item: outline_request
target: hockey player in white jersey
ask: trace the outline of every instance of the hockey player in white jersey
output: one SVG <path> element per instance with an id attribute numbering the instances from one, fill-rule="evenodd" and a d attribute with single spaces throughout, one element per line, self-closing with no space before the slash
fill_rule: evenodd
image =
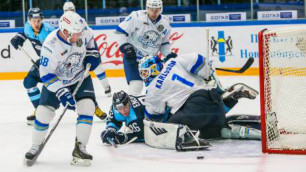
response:
<path id="1" fill-rule="evenodd" d="M 49 124 L 55 115 L 55 109 L 59 108 L 60 104 L 76 111 L 78 115 L 76 126 L 76 136 L 75 147 L 72 154 L 73 158 L 72 165 L 90 165 L 92 157 L 86 150 L 86 146 L 88 142 L 91 131 L 93 118 L 95 107 L 94 101 L 95 97 L 92 81 L 90 75 L 85 78 L 78 91 L 73 98 L 72 93 L 78 82 L 82 77 L 85 71 L 85 67 L 89 62 L 91 65 L 91 70 L 94 70 L 101 61 L 95 56 L 88 55 L 88 52 L 97 47 L 94 41 L 94 36 L 92 30 L 85 27 L 86 23 L 76 12 L 66 12 L 61 17 L 59 21 L 59 28 L 50 33 L 43 45 L 41 52 L 40 76 L 44 84 L 42 90 L 40 103 L 37 109 L 37 115 L 35 120 L 32 140 L 33 144 L 31 148 L 25 155 L 26 160 L 32 160 L 38 152 L 39 148 L 46 136 L 49 126 Z"/>
<path id="2" fill-rule="evenodd" d="M 151 56 L 143 58 L 139 63 L 139 69 L 141 77 L 148 83 L 147 92 L 145 100 L 146 108 L 145 114 L 147 118 L 156 121 L 160 121 L 165 118 L 167 122 L 170 123 L 187 125 L 192 130 L 200 130 L 200 138 L 212 138 L 221 137 L 221 128 L 228 128 L 226 121 L 225 114 L 238 103 L 238 99 L 243 98 L 255 99 L 258 94 L 256 90 L 244 84 L 236 84 L 226 90 L 223 89 L 216 75 L 211 61 L 209 62 L 200 54 L 193 53 L 191 54 L 181 55 L 168 61 L 163 65 L 158 57 Z M 237 131 L 241 133 L 241 138 L 260 139 L 260 130 L 251 130 L 240 127 L 242 130 L 235 128 L 235 134 L 230 129 L 224 132 L 226 138 L 237 138 Z M 170 115 L 165 117 L 167 108 L 170 108 Z M 228 136 L 233 133 L 232 137 Z"/>
<path id="3" fill-rule="evenodd" d="M 110 97 L 112 96 L 111 89 L 110 85 L 106 76 L 105 71 L 102 65 L 102 61 L 95 69 L 94 71 L 99 80 L 103 87 L 105 91 L 105 96 L 106 94 L 109 98 Z M 107 116 L 107 114 L 100 109 L 97 102 L 95 101 L 96 108 L 95 111 L 95 115 L 102 120 L 104 120 Z M 69 11 L 76 12 L 75 6 L 74 6 L 73 2 L 65 2 L 63 6 L 63 11 L 65 12 Z M 100 55 L 99 51 L 94 50 L 93 52 L 100 56 Z M 89 27 L 88 25 L 85 27 Z"/>
<path id="4" fill-rule="evenodd" d="M 169 40 L 171 35 L 171 28 L 167 17 L 161 14 L 163 9 L 163 5 L 162 0 L 146 0 L 146 10 L 133 11 L 130 15 L 126 17 L 124 21 L 120 23 L 115 32 L 118 36 L 118 42 L 120 46 L 120 50 L 124 55 L 123 59 L 124 69 L 126 77 L 129 87 L 129 94 L 134 96 L 141 95 L 142 90 L 143 86 L 143 81 L 139 75 L 138 66 L 138 62 L 142 57 L 150 55 L 158 55 L 159 51 L 167 59 L 172 57 L 176 57 L 176 54 L 171 52 Z"/>

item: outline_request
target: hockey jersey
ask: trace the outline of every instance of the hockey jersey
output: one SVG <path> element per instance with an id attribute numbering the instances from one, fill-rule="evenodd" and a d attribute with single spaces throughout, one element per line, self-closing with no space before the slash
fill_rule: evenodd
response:
<path id="1" fill-rule="evenodd" d="M 112 106 L 111 107 L 108 118 L 107 119 L 107 124 L 106 128 L 113 128 L 117 130 L 117 131 L 121 129 L 123 123 L 132 131 L 131 133 L 127 132 L 128 140 L 130 140 L 134 137 L 136 136 L 138 137 L 137 141 L 143 141 L 144 137 L 144 123 L 143 125 L 144 114 L 145 108 L 143 104 L 144 102 L 144 96 L 140 96 L 136 97 L 130 95 L 130 102 L 131 102 L 129 115 L 126 117 L 121 114 Z"/>
<path id="2" fill-rule="evenodd" d="M 47 23 L 44 23 L 43 21 L 40 32 L 36 35 L 35 34 L 33 29 L 28 21 L 25 25 L 24 28 L 24 34 L 26 38 L 30 41 L 34 49 L 38 56 L 40 56 L 41 48 L 43 43 L 48 35 L 54 30 L 52 26 Z"/>
<path id="3" fill-rule="evenodd" d="M 71 44 L 66 41 L 59 36 L 60 29 L 55 30 L 50 34 L 49 34 L 43 45 L 40 58 L 41 58 L 40 69 L 39 68 L 41 79 L 44 84 L 50 92 L 55 92 L 63 87 L 69 86 L 74 84 L 80 80 L 85 70 L 83 63 L 86 53 L 87 49 L 93 49 L 97 47 L 94 41 L 94 34 L 90 28 L 86 27 L 86 29 L 83 33 L 80 39 L 76 42 Z"/>
<path id="4" fill-rule="evenodd" d="M 119 37 L 117 42 L 121 45 L 125 43 L 129 43 L 133 45 L 136 50 L 136 53 L 138 60 L 145 56 L 150 55 L 157 55 L 159 51 L 161 52 L 164 57 L 171 53 L 170 45 L 169 41 L 171 34 L 171 28 L 167 17 L 161 14 L 156 22 L 152 22 L 149 18 L 146 10 L 140 10 L 138 11 L 133 11 L 130 15 L 126 17 L 124 21 L 120 23 L 116 30 L 116 34 L 117 32 Z"/>
<path id="5" fill-rule="evenodd" d="M 165 64 L 163 69 L 158 76 L 154 78 L 147 88 L 146 100 L 145 105 L 146 105 L 146 109 L 145 113 L 148 118 L 162 118 L 166 111 L 167 106 L 171 109 L 171 113 L 173 114 L 179 110 L 191 94 L 198 90 L 203 89 L 207 90 L 218 87 L 217 81 L 212 84 L 208 84 L 204 79 L 208 79 L 213 75 L 214 71 L 212 67 L 212 63 L 207 61 L 204 57 L 199 54 L 193 53 L 191 54 L 181 55 L 176 58 L 168 60 Z"/>

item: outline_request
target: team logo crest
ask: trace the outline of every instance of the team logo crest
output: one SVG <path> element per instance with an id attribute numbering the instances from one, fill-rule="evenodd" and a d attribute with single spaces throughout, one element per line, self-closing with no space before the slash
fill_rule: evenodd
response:
<path id="1" fill-rule="evenodd" d="M 158 31 L 161 32 L 163 31 L 164 27 L 163 25 L 159 25 L 157 28 Z"/>
<path id="2" fill-rule="evenodd" d="M 233 55 L 232 51 L 233 47 L 233 42 L 231 36 L 225 36 L 224 31 L 218 31 L 218 37 L 212 36 L 210 40 L 211 48 L 211 52 L 212 56 L 219 56 L 219 61 L 223 63 L 226 59 L 226 56 L 231 56 Z"/>
<path id="3" fill-rule="evenodd" d="M 81 59 L 83 55 L 80 53 L 72 53 L 64 62 L 57 67 L 58 75 L 64 77 L 69 78 L 75 75 L 75 72 L 79 70 L 82 64 L 81 61 L 82 63 Z"/>
<path id="4" fill-rule="evenodd" d="M 142 47 L 145 48 L 151 47 L 156 48 L 157 46 L 156 44 L 160 36 L 158 33 L 158 32 L 151 30 L 146 32 L 145 32 L 143 36 L 139 37 L 138 41 L 142 43 Z"/>

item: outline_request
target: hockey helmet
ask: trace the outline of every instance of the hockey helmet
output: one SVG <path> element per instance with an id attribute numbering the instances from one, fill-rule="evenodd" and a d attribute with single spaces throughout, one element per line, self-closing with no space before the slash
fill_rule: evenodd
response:
<path id="1" fill-rule="evenodd" d="M 116 92 L 114 93 L 113 98 L 113 102 L 112 102 L 115 109 L 118 110 L 121 108 L 125 107 L 129 102 L 130 101 L 129 96 L 127 93 L 121 90 L 122 91 Z"/>
<path id="2" fill-rule="evenodd" d="M 145 82 L 147 86 L 160 72 L 163 68 L 163 64 L 160 59 L 159 57 L 155 56 L 144 56 L 139 62 L 139 72 L 141 77 Z"/>
<path id="3" fill-rule="evenodd" d="M 70 39 L 71 38 L 73 33 L 80 33 L 84 31 L 85 29 L 85 22 L 81 16 L 80 17 L 77 13 L 70 11 L 66 11 L 61 17 L 59 21 L 59 27 L 62 32 L 65 30 L 67 30 L 69 32 L 69 36 L 68 39 Z"/>
<path id="4" fill-rule="evenodd" d="M 31 20 L 33 18 L 39 18 L 43 19 L 43 14 L 41 10 L 39 10 L 41 9 L 37 7 L 35 8 L 30 8 L 28 12 L 28 19 Z"/>
<path id="5" fill-rule="evenodd" d="M 73 3 L 71 2 L 65 2 L 63 8 L 64 12 L 71 11 L 75 11 L 75 7 Z"/>
<path id="6" fill-rule="evenodd" d="M 148 10 L 150 8 L 156 9 L 156 8 L 161 10 L 160 14 L 161 12 L 162 14 L 163 8 L 163 4 L 162 0 L 147 0 L 146 3 L 146 9 Z"/>

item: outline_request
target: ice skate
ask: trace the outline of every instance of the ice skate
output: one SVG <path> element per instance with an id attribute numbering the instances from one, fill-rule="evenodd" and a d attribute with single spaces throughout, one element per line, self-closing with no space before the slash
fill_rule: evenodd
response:
<path id="1" fill-rule="evenodd" d="M 111 97 L 112 95 L 111 91 L 111 87 L 109 85 L 105 90 L 105 95 L 106 93 L 107 97 Z"/>
<path id="2" fill-rule="evenodd" d="M 25 154 L 25 158 L 24 161 L 27 166 L 32 166 L 35 162 L 37 158 L 37 154 L 39 153 L 40 145 L 32 145 L 31 149 Z"/>
<path id="3" fill-rule="evenodd" d="M 99 119 L 104 120 L 107 116 L 107 114 L 101 110 L 98 106 L 96 106 L 95 113 L 95 114 Z"/>
<path id="4" fill-rule="evenodd" d="M 27 125 L 33 126 L 31 125 L 33 125 L 36 118 L 36 109 L 35 109 L 32 115 L 28 116 L 27 117 Z"/>
<path id="5" fill-rule="evenodd" d="M 239 83 L 235 84 L 228 89 L 222 94 L 222 98 L 225 99 L 232 97 L 233 98 L 238 100 L 238 99 L 242 98 L 255 99 L 256 97 L 259 93 L 254 89 L 242 83 Z"/>
<path id="6" fill-rule="evenodd" d="M 81 142 L 76 141 L 75 146 L 75 147 L 72 154 L 73 158 L 71 162 L 71 165 L 80 166 L 90 166 L 91 164 L 91 160 L 93 159 L 92 155 L 88 154 L 86 150 L 86 146 L 84 144 L 83 146 Z"/>

